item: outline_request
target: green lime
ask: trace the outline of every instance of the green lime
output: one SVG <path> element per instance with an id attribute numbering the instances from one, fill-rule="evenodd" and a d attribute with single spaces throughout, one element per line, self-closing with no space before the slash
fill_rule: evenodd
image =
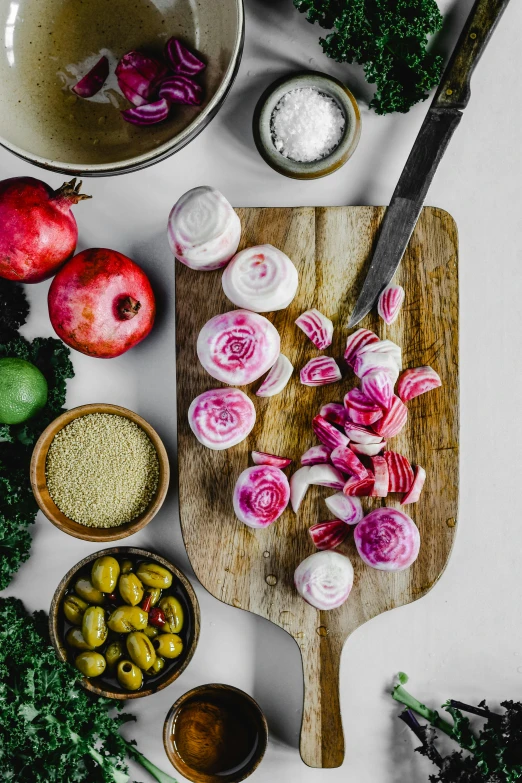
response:
<path id="1" fill-rule="evenodd" d="M 34 416 L 47 402 L 48 390 L 47 381 L 38 368 L 29 362 L 18 358 L 1 358 L 0 363 L 0 423 L 7 424 L 18 424 Z"/>

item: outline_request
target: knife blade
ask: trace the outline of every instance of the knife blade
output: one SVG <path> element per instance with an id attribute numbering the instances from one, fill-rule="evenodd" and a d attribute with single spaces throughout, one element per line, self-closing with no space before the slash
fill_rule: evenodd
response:
<path id="1" fill-rule="evenodd" d="M 473 70 L 486 46 L 497 23 L 509 0 L 476 0 L 466 22 L 434 98 L 411 151 L 385 214 L 364 284 L 347 327 L 352 328 L 369 312 L 386 286 L 390 283 L 403 256 L 421 211 L 428 189 L 451 138 L 462 117 L 462 111 L 470 99 L 470 81 Z"/>

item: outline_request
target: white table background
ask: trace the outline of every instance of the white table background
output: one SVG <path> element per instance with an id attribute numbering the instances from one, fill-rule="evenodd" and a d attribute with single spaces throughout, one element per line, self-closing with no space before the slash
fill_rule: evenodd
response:
<path id="1" fill-rule="evenodd" d="M 477 702 L 485 697 L 494 705 L 504 698 L 522 699 L 522 521 L 516 498 L 521 481 L 521 411 L 522 353 L 520 349 L 522 260 L 521 209 L 522 70 L 519 57 L 522 5 L 514 0 L 507 10 L 473 78 L 471 102 L 439 169 L 426 202 L 449 210 L 456 220 L 460 236 L 461 348 L 461 500 L 456 546 L 444 576 L 430 594 L 416 603 L 379 616 L 358 630 L 347 642 L 342 659 L 341 698 L 346 744 L 346 761 L 340 770 L 310 770 L 299 760 L 298 745 L 302 700 L 301 665 L 297 645 L 284 631 L 253 615 L 221 604 L 193 580 L 202 608 L 202 634 L 194 659 L 181 679 L 159 694 L 128 704 L 139 722 L 125 731 L 138 739 L 140 749 L 166 771 L 172 771 L 163 750 L 161 733 L 165 713 L 176 698 L 195 685 L 212 682 L 231 683 L 254 695 L 267 715 L 271 735 L 265 760 L 252 778 L 259 783 L 336 783 L 419 783 L 427 780 L 431 764 L 412 752 L 416 740 L 396 717 L 399 708 L 388 695 L 394 674 L 401 669 L 410 674 L 411 691 L 434 707 L 450 697 Z M 338 65 L 324 57 L 317 41 L 321 30 L 308 24 L 288 0 L 245 0 L 247 15 L 245 51 L 239 75 L 225 106 L 209 127 L 183 151 L 150 169 L 124 176 L 86 181 L 83 189 L 94 197 L 75 208 L 80 232 L 79 249 L 94 246 L 112 247 L 134 258 L 150 276 L 157 294 L 159 314 L 153 333 L 144 343 L 120 358 L 105 362 L 72 352 L 76 376 L 68 385 L 67 407 L 101 401 L 120 404 L 141 413 L 159 431 L 174 462 L 175 430 L 174 302 L 174 263 L 167 246 L 165 226 L 170 207 L 185 190 L 203 183 L 218 187 L 235 206 L 387 204 L 429 104 L 420 104 L 407 115 L 379 117 L 366 108 L 370 91 L 357 68 Z M 303 68 L 318 69 L 345 79 L 361 103 L 362 137 L 353 159 L 339 172 L 316 182 L 296 182 L 276 174 L 258 157 L 251 135 L 251 114 L 262 89 L 283 72 Z M 29 609 L 48 608 L 57 583 L 72 564 L 100 547 L 64 535 L 39 514 L 33 533 L 32 554 L 6 592 L 21 597 Z M 192 575 L 180 534 L 174 479 L 167 501 L 153 524 L 123 543 L 154 548 Z M 46 307 L 48 283 L 27 287 L 32 311 L 23 332 L 28 337 L 53 334 Z M 473 0 L 445 0 L 440 7 L 449 14 L 441 40 L 446 51 L 451 48 Z M 57 187 L 64 177 L 44 173 L 1 150 L 0 177 L 32 174 Z M 149 780 L 146 772 L 135 769 L 138 780 Z"/>

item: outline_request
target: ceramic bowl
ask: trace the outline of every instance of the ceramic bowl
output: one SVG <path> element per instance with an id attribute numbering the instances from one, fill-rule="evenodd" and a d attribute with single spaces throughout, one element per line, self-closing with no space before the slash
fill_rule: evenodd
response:
<path id="1" fill-rule="evenodd" d="M 123 173 L 142 168 L 165 158 L 182 148 L 206 126 L 221 107 L 238 70 L 243 44 L 244 25 L 242 0 L 115 0 L 89 0 L 83 3 L 60 0 L 7 0 L 0 4 L 0 29 L 4 45 L 0 58 L 0 144 L 25 160 L 48 169 L 65 173 L 97 176 Z M 119 111 L 131 107 L 118 88 L 114 72 L 118 59 L 129 50 L 139 50 L 161 58 L 165 43 L 173 35 L 200 53 L 207 65 L 201 76 L 205 99 L 201 107 L 173 106 L 168 120 L 154 126 L 138 127 L 125 122 Z M 87 100 L 77 98 L 70 89 L 102 55 L 106 55 L 110 63 L 110 75 L 100 93 Z"/>
<path id="2" fill-rule="evenodd" d="M 30 468 L 30 479 L 34 497 L 45 516 L 57 527 L 64 532 L 79 539 L 104 543 L 121 539 L 129 536 L 145 527 L 157 514 L 163 503 L 168 490 L 170 474 L 168 456 L 162 441 L 152 426 L 137 414 L 125 408 L 114 405 L 101 403 L 80 406 L 66 411 L 54 420 L 43 432 L 34 447 Z M 126 417 L 142 428 L 151 440 L 157 452 L 159 464 L 159 479 L 156 494 L 146 510 L 132 521 L 112 528 L 96 528 L 83 525 L 67 517 L 54 503 L 47 487 L 45 470 L 48 450 L 57 432 L 75 419 L 92 413 L 101 413 L 112 414 Z"/>
<path id="3" fill-rule="evenodd" d="M 313 179 L 322 177 L 334 172 L 344 165 L 354 152 L 359 141 L 361 129 L 360 113 L 354 96 L 342 82 L 326 74 L 313 71 L 305 71 L 279 78 L 268 87 L 259 100 L 254 113 L 253 124 L 253 134 L 258 151 L 268 165 L 281 174 L 296 179 Z M 335 100 L 345 117 L 345 128 L 338 146 L 328 155 L 318 160 L 310 162 L 299 162 L 283 156 L 276 148 L 274 144 L 271 124 L 273 112 L 281 98 L 289 91 L 302 88 L 314 88 Z"/>
<path id="4" fill-rule="evenodd" d="M 85 688 L 99 695 L 118 700 L 142 698 L 157 692 L 168 686 L 178 678 L 190 663 L 198 644 L 200 629 L 200 609 L 196 595 L 188 579 L 179 569 L 166 559 L 148 550 L 130 547 L 113 547 L 93 553 L 72 567 L 59 583 L 52 600 L 49 615 L 49 629 L 51 641 L 60 660 L 72 662 L 70 653 L 64 641 L 66 631 L 69 626 L 63 612 L 62 606 L 64 597 L 78 576 L 84 573 L 89 574 L 93 561 L 101 556 L 110 555 L 119 559 L 132 558 L 154 561 L 171 571 L 174 577 L 175 593 L 185 607 L 185 620 L 184 627 L 180 633 L 184 642 L 184 649 L 180 657 L 174 660 L 159 674 L 149 678 L 145 675 L 144 686 L 139 691 L 131 692 L 122 689 L 116 679 L 107 677 L 88 678 L 84 677 L 81 681 Z"/>
<path id="5" fill-rule="evenodd" d="M 238 783 L 251 775 L 260 764 L 266 750 L 268 739 L 268 729 L 265 717 L 256 701 L 244 691 L 229 685 L 219 684 L 210 684 L 197 687 L 182 695 L 171 708 L 164 723 L 163 738 L 166 753 L 174 768 L 185 778 L 194 783 Z M 210 709 L 215 709 L 214 705 L 225 708 L 230 711 L 244 730 L 246 735 L 255 738 L 250 751 L 244 762 L 229 770 L 222 768 L 216 770 L 216 756 L 219 758 L 225 738 L 223 728 L 226 722 L 218 718 L 217 725 L 208 725 Z M 209 729 L 202 743 L 198 745 L 198 737 L 191 732 L 185 743 L 191 753 L 183 758 L 175 740 L 176 725 L 180 726 L 180 716 L 187 708 L 192 711 L 186 723 L 207 726 Z M 206 762 L 206 772 L 191 763 L 191 755 Z M 238 734 L 229 727 L 229 733 L 233 733 L 236 738 L 236 748 L 239 743 Z"/>

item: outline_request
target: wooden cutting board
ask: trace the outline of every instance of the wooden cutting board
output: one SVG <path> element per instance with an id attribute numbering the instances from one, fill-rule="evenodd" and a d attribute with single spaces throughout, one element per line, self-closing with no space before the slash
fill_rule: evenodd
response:
<path id="1" fill-rule="evenodd" d="M 198 273 L 176 263 L 176 304 L 177 386 L 180 515 L 184 540 L 194 571 L 205 588 L 222 602 L 264 616 L 294 637 L 302 653 L 305 690 L 300 750 L 304 762 L 311 767 L 338 767 L 344 759 L 344 743 L 339 703 L 339 663 L 345 639 L 363 623 L 381 613 L 421 598 L 432 588 L 445 568 L 454 539 L 458 501 L 458 281 L 457 232 L 453 219 L 441 209 L 424 208 L 395 279 L 406 290 L 406 300 L 398 320 L 389 328 L 373 313 L 360 324 L 402 345 L 404 368 L 430 364 L 439 372 L 444 386 L 409 402 L 409 421 L 399 436 L 391 440 L 389 446 L 427 469 L 427 480 L 419 503 L 405 507 L 421 531 L 420 557 L 408 571 L 394 574 L 373 570 L 362 563 L 356 552 L 351 534 L 339 550 L 349 555 L 355 570 L 355 585 L 347 602 L 337 610 L 321 613 L 304 602 L 293 588 L 293 573 L 299 562 L 315 551 L 307 531 L 312 524 L 331 517 L 322 499 L 333 490 L 311 487 L 296 517 L 290 508 L 267 530 L 251 530 L 235 518 L 231 498 L 237 477 L 248 464 L 252 448 L 293 458 L 289 473 L 299 466 L 300 455 L 316 442 L 310 423 L 324 402 L 340 400 L 357 381 L 342 359 L 347 333 L 346 325 L 361 285 L 384 209 L 371 207 L 303 208 L 246 208 L 238 209 L 243 228 L 241 247 L 268 242 L 288 253 L 299 271 L 300 284 L 296 298 L 286 310 L 267 315 L 281 333 L 281 349 L 297 370 L 282 394 L 265 400 L 253 396 L 261 381 L 246 389 L 256 404 L 257 422 L 248 439 L 228 451 L 212 452 L 198 443 L 187 424 L 187 410 L 193 398 L 205 390 L 221 385 L 202 369 L 196 354 L 196 335 L 211 316 L 234 309 L 221 290 L 221 271 Z M 298 369 L 319 352 L 294 324 L 297 315 L 313 306 L 334 320 L 334 344 L 324 352 L 338 359 L 343 371 L 343 382 L 315 389 L 300 385 Z M 388 505 L 399 507 L 396 495 L 384 500 L 362 500 L 366 508 Z"/>

